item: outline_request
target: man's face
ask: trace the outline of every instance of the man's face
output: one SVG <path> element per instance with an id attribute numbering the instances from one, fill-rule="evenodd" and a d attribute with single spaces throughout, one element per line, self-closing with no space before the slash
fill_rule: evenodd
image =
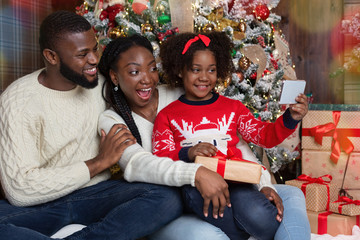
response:
<path id="1" fill-rule="evenodd" d="M 60 72 L 62 75 L 64 77 L 77 85 L 90 89 L 96 87 L 98 83 L 97 73 L 96 75 L 96 79 L 92 80 L 94 81 L 89 81 L 84 74 L 80 74 L 74 70 L 69 66 L 62 61 L 62 59 L 60 59 Z"/>
<path id="2" fill-rule="evenodd" d="M 88 30 L 90 31 L 79 33 L 71 33 L 66 35 L 63 40 L 60 40 L 56 51 L 59 57 L 60 61 L 60 68 L 59 70 L 62 76 L 66 79 L 77 85 L 79 85 L 85 88 L 93 88 L 97 86 L 98 82 L 97 65 L 99 60 L 98 45 L 93 30 Z"/>

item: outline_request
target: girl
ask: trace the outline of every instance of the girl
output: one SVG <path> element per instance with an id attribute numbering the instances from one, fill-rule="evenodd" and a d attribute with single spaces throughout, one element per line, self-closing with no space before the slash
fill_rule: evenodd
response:
<path id="1" fill-rule="evenodd" d="M 224 32 L 213 32 L 206 34 L 183 33 L 172 37 L 161 46 L 160 54 L 166 79 L 171 86 L 183 86 L 185 94 L 158 113 L 154 125 L 152 139 L 152 152 L 161 157 L 169 157 L 175 160 L 179 159 L 188 162 L 193 162 L 196 155 L 207 156 L 214 156 L 218 154 L 226 155 L 230 152 L 235 157 L 244 157 L 242 152 L 237 146 L 239 141 L 238 134 L 246 141 L 250 141 L 262 147 L 270 148 L 279 144 L 294 131 L 298 123 L 305 115 L 307 111 L 307 98 L 303 94 L 297 97 L 298 104 L 293 105 L 274 123 L 266 123 L 254 118 L 250 112 L 241 102 L 217 95 L 213 90 L 218 80 L 228 78 L 233 70 L 231 54 L 232 44 Z M 205 220 L 220 228 L 232 239 L 247 239 L 249 234 L 258 239 L 273 239 L 279 225 L 278 209 L 260 192 L 252 184 L 229 184 L 231 203 L 232 208 L 226 208 L 221 218 L 204 216 L 202 213 L 203 203 L 202 195 L 192 186 L 183 186 L 183 194 L 187 208 Z"/>
<path id="2" fill-rule="evenodd" d="M 124 178 L 130 182 L 137 181 L 177 186 L 190 185 L 196 187 L 204 198 L 204 212 L 207 213 L 207 207 L 211 201 L 214 215 L 219 215 L 217 209 L 223 209 L 227 203 L 228 190 L 226 182 L 217 174 L 197 164 L 180 161 L 175 162 L 168 158 L 160 158 L 151 154 L 151 136 L 154 118 L 159 111 L 182 94 L 183 90 L 179 88 L 174 89 L 164 85 L 156 86 L 159 80 L 151 45 L 147 39 L 138 35 L 118 38 L 108 44 L 103 53 L 99 65 L 99 70 L 105 78 L 105 92 L 104 97 L 111 107 L 99 116 L 99 131 L 104 130 L 107 134 L 114 124 L 122 123 L 126 124 L 137 140 L 137 144 L 127 147 L 118 163 L 124 172 Z M 298 240 L 310 239 L 310 229 L 307 219 L 304 197 L 300 189 L 285 185 L 276 185 L 275 188 L 284 199 L 285 213 L 287 208 L 288 213 L 282 222 L 275 238 L 281 240 L 287 239 Z M 219 240 L 228 240 L 227 236 L 219 229 L 193 215 L 187 214 L 177 219 L 149 238 L 159 240 L 180 240 L 187 239 L 206 240 L 210 239 Z M 282 206 L 281 199 L 271 187 L 263 187 L 262 192 L 267 198 L 272 199 L 277 206 Z M 267 182 L 264 186 L 271 186 L 270 178 L 265 178 Z M 245 145 L 250 153 L 249 147 Z"/>

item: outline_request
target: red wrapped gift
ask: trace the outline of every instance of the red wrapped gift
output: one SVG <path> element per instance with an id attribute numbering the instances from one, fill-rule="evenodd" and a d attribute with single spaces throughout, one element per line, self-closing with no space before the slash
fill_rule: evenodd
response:
<path id="1" fill-rule="evenodd" d="M 343 150 L 348 154 L 354 150 L 359 151 L 360 149 L 360 125 L 359 116 L 353 112 L 331 111 L 309 111 L 303 120 L 302 137 L 302 149 L 323 150 L 332 150 L 330 158 L 334 163 L 337 163 L 341 150 Z M 342 120 L 340 122 L 340 116 Z"/>
<path id="2" fill-rule="evenodd" d="M 347 216 L 334 213 L 330 212 L 320 212 L 307 211 L 307 213 L 312 233 L 319 234 L 328 234 L 334 236 L 341 234 L 346 235 L 352 235 L 352 229 L 354 225 L 360 226 L 360 221 L 359 216 Z"/>
<path id="3" fill-rule="evenodd" d="M 203 166 L 211 170 L 220 174 L 224 179 L 234 181 L 247 183 L 258 184 L 260 181 L 261 173 L 261 169 L 263 166 L 257 163 L 242 159 L 238 158 L 231 158 L 229 159 L 223 156 L 210 157 L 196 156 L 195 163 L 203 164 Z"/>
<path id="4" fill-rule="evenodd" d="M 333 177 L 331 183 L 336 185 L 340 188 L 343 184 L 343 188 L 356 200 L 360 200 L 360 152 L 353 152 L 348 155 L 344 152 L 341 153 L 339 158 L 337 164 L 336 164 L 330 160 L 331 151 L 307 150 L 302 150 L 302 157 L 301 164 L 302 162 L 301 170 L 302 168 L 302 173 L 314 178 L 328 174 Z M 344 180 L 345 169 L 346 171 L 346 175 Z M 348 166 L 346 170 L 347 161 L 348 162 Z"/>
<path id="5" fill-rule="evenodd" d="M 329 208 L 330 201 L 334 201 L 337 197 L 338 193 L 338 186 L 335 184 L 330 184 L 332 179 L 331 175 L 325 175 L 318 178 L 313 178 L 302 173 L 298 178 L 294 180 L 286 181 L 285 184 L 294 186 L 300 188 L 303 192 L 305 196 L 306 200 L 306 206 L 307 210 L 315 211 L 317 212 L 322 211 L 330 209 Z M 328 178 L 330 180 L 324 180 L 324 178 Z"/>
<path id="6" fill-rule="evenodd" d="M 340 196 L 338 200 L 334 202 L 330 203 L 330 211 L 345 215 L 352 216 L 360 215 L 360 200 L 353 200 L 345 196 Z"/>

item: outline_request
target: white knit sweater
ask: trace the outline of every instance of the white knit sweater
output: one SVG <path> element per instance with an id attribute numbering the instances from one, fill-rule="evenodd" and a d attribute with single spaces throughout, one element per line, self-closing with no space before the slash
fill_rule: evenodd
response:
<path id="1" fill-rule="evenodd" d="M 140 134 L 142 142 L 142 146 L 135 144 L 126 149 L 119 162 L 120 166 L 124 171 L 124 178 L 128 181 L 138 181 L 169 185 L 170 186 L 182 186 L 188 183 L 195 187 L 195 175 L 197 170 L 200 165 L 193 163 L 186 163 L 182 161 L 173 161 L 172 159 L 163 157 L 162 158 L 152 155 L 151 150 L 151 136 L 153 128 L 153 123 L 148 121 L 142 117 L 133 112 L 133 116 Z M 167 105 L 178 98 L 183 93 L 183 89 L 172 89 L 165 85 L 158 86 L 159 94 L 159 102 L 157 112 L 161 110 Z M 123 119 L 116 113 L 110 109 L 101 114 L 99 120 L 99 133 L 102 128 L 107 133 L 114 124 L 119 123 L 125 123 Z M 257 162 L 256 158 L 246 143 L 241 138 L 237 146 L 242 152 L 244 159 L 245 159 Z M 258 186 L 259 189 L 266 186 L 273 188 L 276 191 L 271 183 L 270 174 L 266 171 L 263 170 L 259 185 Z"/>
<path id="2" fill-rule="evenodd" d="M 99 147 L 99 136 L 97 132 L 97 122 L 99 114 L 105 110 L 105 104 L 101 95 L 102 79 L 96 88 L 89 90 L 78 86 L 74 89 L 69 91 L 57 91 L 45 87 L 38 82 L 38 76 L 42 69 L 14 81 L 0 96 L 0 173 L 1 181 L 6 197 L 13 205 L 22 206 L 29 206 L 47 202 L 64 196 L 80 188 L 98 183 L 109 178 L 111 174 L 107 171 L 91 179 L 88 169 L 84 161 L 94 158 L 98 153 Z"/>

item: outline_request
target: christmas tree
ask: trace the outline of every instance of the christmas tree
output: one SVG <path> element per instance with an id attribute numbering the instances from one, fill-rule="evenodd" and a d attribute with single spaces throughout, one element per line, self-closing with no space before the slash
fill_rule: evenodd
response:
<path id="1" fill-rule="evenodd" d="M 223 79 L 223 83 L 218 85 L 216 89 L 219 93 L 242 102 L 252 111 L 254 115 L 264 121 L 275 121 L 281 114 L 283 110 L 278 102 L 280 96 L 282 81 L 286 79 L 297 79 L 291 61 L 288 44 L 277 25 L 280 21 L 281 17 L 272 12 L 281 0 L 180 0 L 151 0 L 85 0 L 83 4 L 76 9 L 77 13 L 85 17 L 92 25 L 97 34 L 100 43 L 103 47 L 113 39 L 120 36 L 126 36 L 137 33 L 147 37 L 153 45 L 155 57 L 158 58 L 159 52 L 159 47 L 163 41 L 175 34 L 186 31 L 202 32 L 211 31 L 224 31 L 233 41 L 235 47 L 232 52 L 233 60 L 236 70 L 229 79 Z M 264 150 L 270 162 L 272 172 L 277 172 L 280 168 L 293 161 L 300 154 L 293 147 L 278 147 Z M 259 147 L 249 144 L 261 161 L 263 151 Z M 158 65 L 161 74 L 161 61 Z"/>

